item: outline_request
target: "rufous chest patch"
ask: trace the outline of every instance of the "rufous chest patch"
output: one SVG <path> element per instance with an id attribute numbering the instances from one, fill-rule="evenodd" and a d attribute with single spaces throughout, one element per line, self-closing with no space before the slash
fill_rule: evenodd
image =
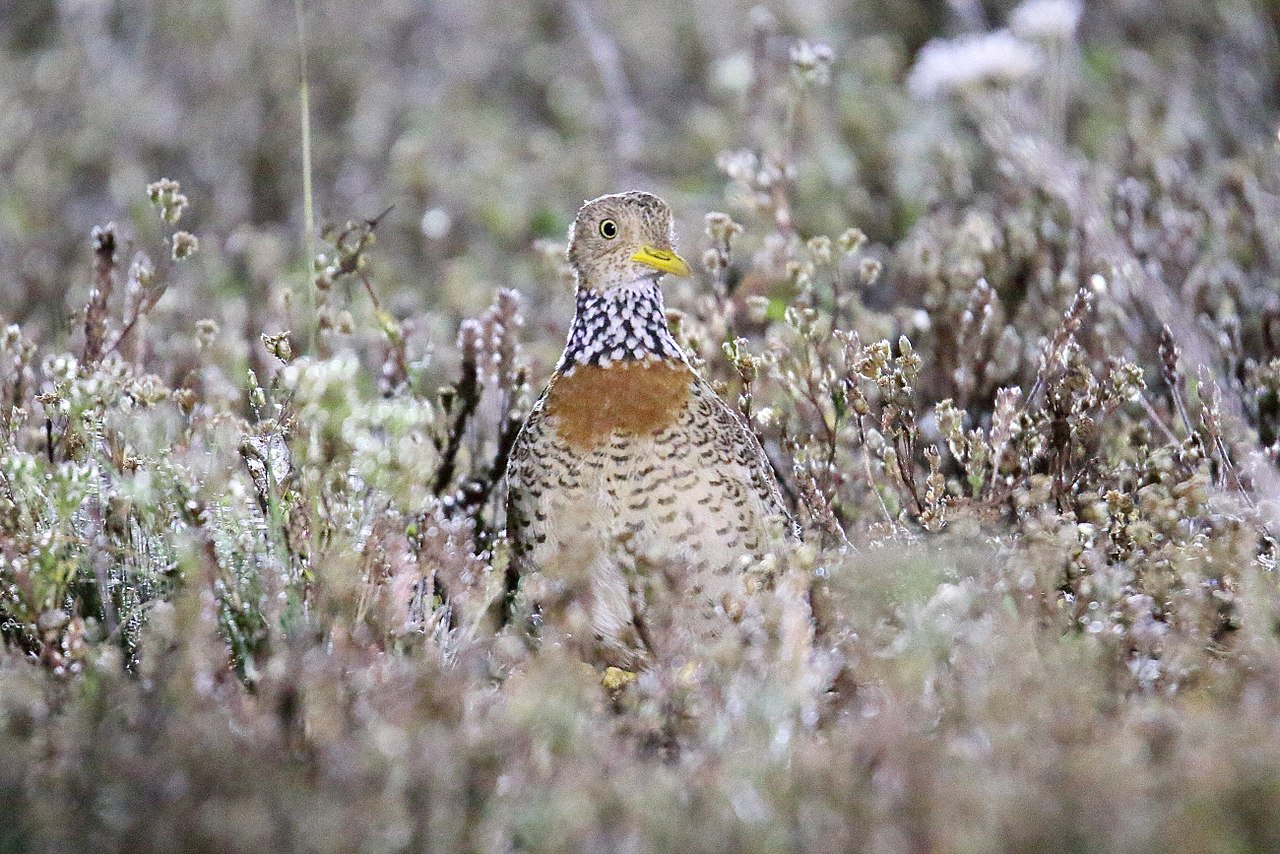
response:
<path id="1" fill-rule="evenodd" d="M 554 419 L 556 432 L 573 447 L 590 448 L 605 442 L 615 432 L 640 436 L 652 434 L 671 424 L 680 416 L 690 397 L 690 385 L 694 378 L 690 369 L 683 363 L 666 360 L 654 362 L 618 362 L 607 366 L 577 365 L 569 375 L 555 376 L 548 391 L 545 413 Z"/>

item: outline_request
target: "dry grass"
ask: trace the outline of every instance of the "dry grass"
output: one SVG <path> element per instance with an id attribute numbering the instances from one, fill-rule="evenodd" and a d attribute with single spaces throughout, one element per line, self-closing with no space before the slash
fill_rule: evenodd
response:
<path id="1" fill-rule="evenodd" d="M 1280 849 L 1280 593 L 1275 574 L 1280 442 L 1280 157 L 1276 10 L 1265 3 L 1092 3 L 1080 22 L 1057 0 L 979 7 L 801 4 L 784 13 L 697 1 L 663 6 L 664 40 L 627 26 L 628 8 L 584 3 L 309 9 L 317 206 L 333 220 L 317 260 L 297 256 L 296 58 L 270 39 L 295 25 L 280 4 L 99 6 L 69 4 L 1 24 L 0 128 L 0 258 L 0 804 L 0 851 L 736 850 L 1258 852 Z M 681 652 L 681 613 L 656 615 L 671 661 L 614 693 L 562 643 L 493 626 L 507 555 L 500 512 L 504 455 L 562 343 L 571 303 L 558 239 L 579 200 L 627 184 L 667 195 L 702 276 L 667 286 L 675 333 L 761 435 L 806 536 L 757 568 L 799 578 L 814 603 L 814 640 L 783 605 L 764 605 L 712 648 Z M 315 292 L 292 298 L 306 269 Z"/>

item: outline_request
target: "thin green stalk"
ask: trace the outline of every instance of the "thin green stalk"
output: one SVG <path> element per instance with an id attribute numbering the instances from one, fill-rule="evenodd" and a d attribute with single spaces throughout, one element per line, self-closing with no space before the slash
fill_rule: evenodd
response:
<path id="1" fill-rule="evenodd" d="M 299 53 L 300 120 L 303 169 L 304 241 L 306 256 L 304 267 L 304 282 L 307 310 L 307 352 L 314 352 L 316 328 L 316 300 L 312 272 L 312 265 L 315 257 L 314 234 L 314 216 L 311 151 L 311 133 L 309 113 L 309 94 L 305 21 L 302 0 L 294 0 Z"/>

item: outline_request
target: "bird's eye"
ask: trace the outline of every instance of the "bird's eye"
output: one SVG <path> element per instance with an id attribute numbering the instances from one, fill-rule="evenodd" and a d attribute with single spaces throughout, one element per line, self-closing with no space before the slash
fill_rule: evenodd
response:
<path id="1" fill-rule="evenodd" d="M 607 239 L 614 239 L 618 234 L 618 225 L 613 219 L 604 219 L 599 226 L 599 232 L 601 236 Z"/>

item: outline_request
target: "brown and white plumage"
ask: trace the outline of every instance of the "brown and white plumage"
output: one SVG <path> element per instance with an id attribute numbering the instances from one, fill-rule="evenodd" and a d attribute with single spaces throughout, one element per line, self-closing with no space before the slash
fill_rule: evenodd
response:
<path id="1" fill-rule="evenodd" d="M 663 272 L 688 275 L 688 267 L 672 248 L 672 215 L 663 201 L 643 192 L 601 197 L 582 206 L 570 232 L 569 258 L 578 280 L 576 313 L 566 348 L 554 374 L 519 435 L 508 464 L 508 532 L 513 546 L 510 579 L 539 578 L 538 589 L 568 591 L 589 617 L 594 651 L 606 663 L 632 669 L 646 661 L 645 601 L 632 574 L 647 567 L 669 567 L 680 573 L 681 607 L 693 609 L 713 633 L 727 601 L 742 592 L 742 556 L 761 554 L 786 517 L 771 469 L 756 436 L 693 370 L 668 329 L 658 280 Z"/>

